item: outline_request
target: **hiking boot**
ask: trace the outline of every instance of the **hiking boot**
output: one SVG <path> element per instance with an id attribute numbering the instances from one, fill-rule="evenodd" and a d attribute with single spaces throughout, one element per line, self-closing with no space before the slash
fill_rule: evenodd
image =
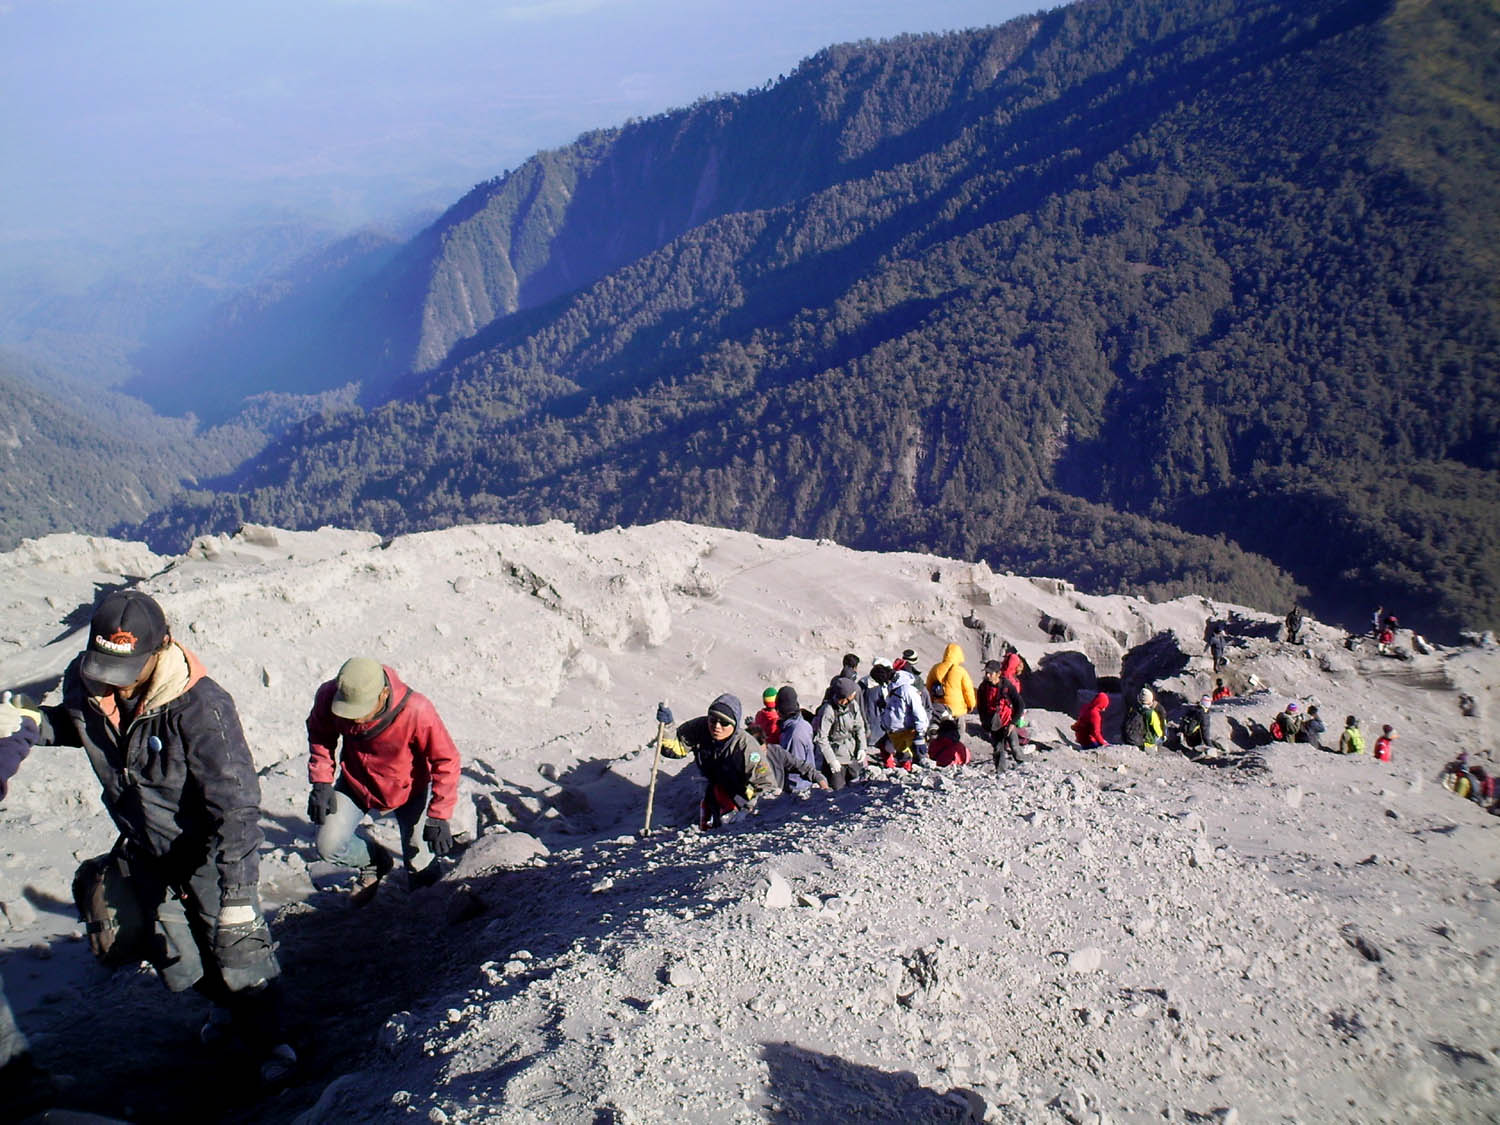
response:
<path id="1" fill-rule="evenodd" d="M 259 1072 L 261 1081 L 264 1086 L 274 1089 L 280 1089 L 288 1085 L 295 1072 L 298 1060 L 294 1050 L 289 1044 L 283 1043 L 272 1048 L 260 1065 Z"/>
<path id="2" fill-rule="evenodd" d="M 226 1008 L 214 1007 L 199 1032 L 200 1043 L 206 1047 L 216 1047 L 224 1044 L 234 1035 L 233 1016 Z"/>
<path id="3" fill-rule="evenodd" d="M 442 868 L 435 858 L 428 866 L 418 871 L 408 872 L 408 886 L 413 891 L 429 887 L 438 882 L 442 874 Z"/>
<path id="4" fill-rule="evenodd" d="M 360 907 L 367 905 L 375 899 L 381 881 L 390 873 L 394 866 L 394 859 L 384 847 L 371 843 L 370 847 L 372 863 L 360 869 L 359 876 L 350 896 L 353 906 Z"/>

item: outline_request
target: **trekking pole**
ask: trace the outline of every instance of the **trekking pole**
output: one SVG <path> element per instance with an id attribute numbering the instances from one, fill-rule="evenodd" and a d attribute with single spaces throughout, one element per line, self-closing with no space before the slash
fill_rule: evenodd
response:
<path id="1" fill-rule="evenodd" d="M 648 837 L 651 833 L 651 823 L 657 775 L 660 761 L 665 728 L 673 719 L 672 712 L 664 702 L 659 702 L 657 710 L 658 729 L 655 744 L 655 752 L 651 771 L 644 825 L 642 835 Z"/>

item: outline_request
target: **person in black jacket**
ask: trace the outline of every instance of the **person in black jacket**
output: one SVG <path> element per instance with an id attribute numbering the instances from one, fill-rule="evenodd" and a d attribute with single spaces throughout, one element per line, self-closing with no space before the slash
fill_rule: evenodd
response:
<path id="1" fill-rule="evenodd" d="M 232 699 L 206 672 L 196 656 L 172 639 L 162 607 L 142 591 L 127 590 L 110 593 L 95 607 L 86 649 L 64 672 L 61 705 L 41 708 L 37 745 L 82 747 L 101 783 L 103 802 L 121 835 L 115 853 L 142 908 L 155 916 L 152 962 L 169 991 L 196 988 L 222 1010 L 204 1029 L 205 1042 L 220 1036 L 229 1022 L 260 1059 L 262 1078 L 275 1085 L 287 1079 L 296 1055 L 281 1037 L 277 983 L 280 969 L 258 898 L 258 850 L 262 843 L 258 778 Z"/>
<path id="2" fill-rule="evenodd" d="M 664 742 L 661 750 L 669 757 L 681 758 L 691 753 L 707 784 L 700 808 L 699 828 L 717 827 L 738 810 L 752 808 L 761 796 L 781 793 L 789 771 L 825 789 L 830 788 L 826 777 L 814 767 L 801 763 L 776 743 L 760 744 L 740 726 L 744 711 L 736 695 L 722 694 L 711 703 L 706 715 L 688 720 L 676 729 L 676 745 Z"/>

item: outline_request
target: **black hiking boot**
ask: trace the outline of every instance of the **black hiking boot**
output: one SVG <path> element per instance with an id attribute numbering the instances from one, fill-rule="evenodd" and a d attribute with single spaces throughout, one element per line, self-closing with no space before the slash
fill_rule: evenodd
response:
<path id="1" fill-rule="evenodd" d="M 358 880 L 350 895 L 352 906 L 363 907 L 374 901 L 381 881 L 390 873 L 394 866 L 394 860 L 389 851 L 379 845 L 373 843 L 369 845 L 372 857 L 371 864 L 360 869 Z"/>

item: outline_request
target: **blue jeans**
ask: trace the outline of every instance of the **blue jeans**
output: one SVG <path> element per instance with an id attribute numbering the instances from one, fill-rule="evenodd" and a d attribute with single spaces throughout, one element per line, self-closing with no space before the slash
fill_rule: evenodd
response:
<path id="1" fill-rule="evenodd" d="M 327 862 L 349 867 L 370 868 L 376 866 L 375 853 L 381 846 L 357 831 L 366 813 L 340 783 L 334 787 L 335 809 L 317 829 L 316 846 L 320 858 Z M 404 805 L 392 811 L 400 827 L 403 849 L 403 859 L 407 872 L 424 871 L 434 860 L 422 837 L 429 797 L 429 787 L 421 785 Z M 381 815 L 378 811 L 372 810 L 370 815 Z"/>

